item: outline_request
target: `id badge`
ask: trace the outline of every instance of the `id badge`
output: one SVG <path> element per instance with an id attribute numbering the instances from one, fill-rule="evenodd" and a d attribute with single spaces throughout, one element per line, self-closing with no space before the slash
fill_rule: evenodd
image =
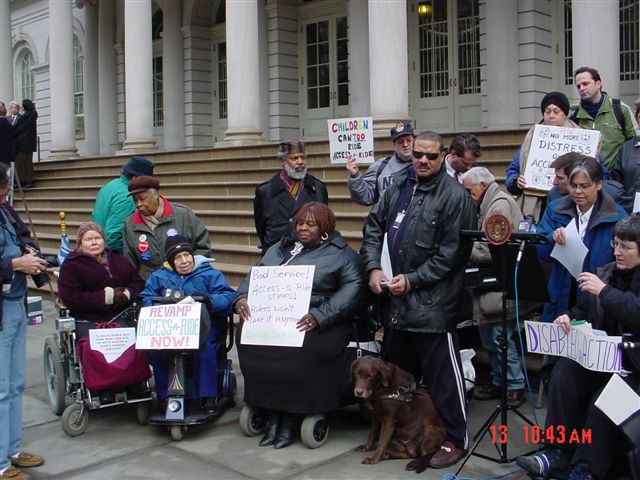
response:
<path id="1" fill-rule="evenodd" d="M 397 229 L 398 229 L 402 222 L 405 216 L 405 211 L 403 211 L 398 213 L 396 217 L 392 226 L 392 228 Z"/>

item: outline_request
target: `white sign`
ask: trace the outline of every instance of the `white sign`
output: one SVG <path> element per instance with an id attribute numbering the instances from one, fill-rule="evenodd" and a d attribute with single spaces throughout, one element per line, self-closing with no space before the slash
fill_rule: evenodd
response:
<path id="1" fill-rule="evenodd" d="M 551 126 L 539 124 L 535 127 L 527 160 L 524 173 L 527 189 L 548 191 L 553 187 L 554 169 L 549 166 L 557 157 L 570 152 L 575 152 L 596 158 L 601 134 L 596 130 Z"/>
<path id="2" fill-rule="evenodd" d="M 556 242 L 550 256 L 562 264 L 576 280 L 582 269 L 584 260 L 589 250 L 584 244 L 577 228 L 577 219 L 571 221 L 565 228 L 565 244 L 562 245 Z"/>
<path id="3" fill-rule="evenodd" d="M 600 335 L 591 333 L 586 329 L 572 327 L 568 334 L 564 331 L 563 327 L 554 323 L 525 321 L 527 348 L 529 352 L 570 358 L 589 370 L 612 373 L 621 372 L 621 353 L 618 347 L 622 337 Z"/>
<path id="4" fill-rule="evenodd" d="M 136 338 L 135 328 L 130 327 L 128 328 L 115 328 L 93 329 L 89 330 L 89 340 L 91 349 L 102 353 L 108 363 L 112 363 L 116 360 L 130 347 L 135 344 Z"/>
<path id="5" fill-rule="evenodd" d="M 304 340 L 304 332 L 299 332 L 296 327 L 296 323 L 308 312 L 315 268 L 312 264 L 303 266 L 284 266 L 252 267 L 247 301 L 251 310 L 251 319 L 243 324 L 241 340 L 242 344 L 301 347 Z"/>
<path id="6" fill-rule="evenodd" d="M 618 375 L 613 375 L 595 402 L 595 406 L 605 413 L 616 425 L 619 425 L 640 409 L 640 396 Z"/>
<path id="7" fill-rule="evenodd" d="M 177 303 L 179 304 L 159 305 L 142 308 L 138 319 L 136 348 L 144 350 L 158 350 L 169 349 L 194 350 L 199 348 L 200 320 L 200 313 L 202 305 L 198 303 Z"/>
<path id="8" fill-rule="evenodd" d="M 349 118 L 328 120 L 328 131 L 330 146 L 331 164 L 345 164 L 349 156 L 354 156 L 357 163 L 373 163 L 374 159 L 373 126 L 372 117 L 364 117 L 360 118 Z"/>

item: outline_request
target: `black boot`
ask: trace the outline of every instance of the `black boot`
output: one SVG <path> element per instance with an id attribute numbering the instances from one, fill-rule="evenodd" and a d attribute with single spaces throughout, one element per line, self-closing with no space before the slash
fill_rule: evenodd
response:
<path id="1" fill-rule="evenodd" d="M 275 441 L 274 446 L 275 449 L 279 449 L 287 447 L 293 443 L 300 425 L 300 419 L 298 415 L 285 413 L 283 417 L 282 423 Z"/>
<path id="2" fill-rule="evenodd" d="M 267 423 L 265 427 L 265 434 L 259 443 L 260 447 L 273 445 L 275 441 L 279 431 L 282 418 L 280 412 L 272 410 L 268 412 L 267 419 Z"/>

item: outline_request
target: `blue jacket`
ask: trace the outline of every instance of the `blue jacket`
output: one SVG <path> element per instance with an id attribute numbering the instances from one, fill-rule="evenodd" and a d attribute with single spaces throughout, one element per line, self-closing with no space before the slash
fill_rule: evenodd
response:
<path id="1" fill-rule="evenodd" d="M 231 307 L 234 291 L 230 286 L 222 273 L 209 265 L 211 260 L 196 254 L 194 270 L 189 274 L 184 276 L 178 274 L 166 264 L 154 273 L 147 279 L 144 291 L 140 294 L 144 306 L 149 306 L 153 304 L 152 298 L 163 296 L 165 289 L 169 289 L 173 291 L 179 290 L 189 294 L 202 294 L 209 297 L 213 305 L 213 309 L 209 312 L 212 317 L 226 317 L 232 313 Z"/>
<path id="2" fill-rule="evenodd" d="M 557 316 L 566 312 L 573 304 L 569 306 L 572 287 L 575 285 L 575 280 L 566 268 L 550 256 L 554 246 L 553 233 L 557 228 L 565 227 L 577 217 L 576 206 L 569 195 L 549 203 L 538 228 L 538 233 L 544 235 L 547 239 L 547 243 L 538 245 L 537 250 L 541 261 L 552 262 L 552 269 L 548 285 L 550 303 L 545 304 L 542 315 L 542 321 L 552 322 Z M 585 245 L 589 250 L 584 261 L 582 271 L 591 271 L 597 267 L 601 267 L 614 260 L 613 249 L 610 244 L 614 236 L 614 227 L 618 221 L 628 216 L 625 210 L 614 202 L 613 198 L 604 191 L 598 195 L 583 241 Z M 576 288 L 576 303 L 579 299 L 580 291 Z"/>

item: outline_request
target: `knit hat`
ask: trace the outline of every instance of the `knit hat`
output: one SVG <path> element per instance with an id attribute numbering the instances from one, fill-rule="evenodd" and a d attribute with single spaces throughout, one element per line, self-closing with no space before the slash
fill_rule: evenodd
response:
<path id="1" fill-rule="evenodd" d="M 157 190 L 160 188 L 160 184 L 158 180 L 151 176 L 139 176 L 133 178 L 129 184 L 128 187 L 129 192 L 128 196 L 134 195 L 134 194 L 146 191 L 153 188 Z"/>
<path id="2" fill-rule="evenodd" d="M 554 105 L 561 109 L 568 116 L 570 109 L 570 104 L 568 99 L 564 93 L 555 91 L 547 93 L 543 98 L 540 106 L 543 116 L 546 109 L 549 105 Z"/>
<path id="3" fill-rule="evenodd" d="M 143 157 L 139 156 L 132 156 L 126 164 L 122 167 L 124 171 L 128 173 L 133 176 L 146 176 L 153 175 L 154 168 L 154 164 L 150 161 Z"/>
<path id="4" fill-rule="evenodd" d="M 77 234 L 76 243 L 78 247 L 79 247 L 83 237 L 88 231 L 96 231 L 102 236 L 106 244 L 106 237 L 104 231 L 99 224 L 89 221 L 88 222 L 84 222 L 80 224 L 77 230 Z"/>
<path id="5" fill-rule="evenodd" d="M 280 142 L 279 147 L 279 153 L 286 155 L 298 153 L 303 154 L 305 153 L 305 147 L 304 143 L 300 140 L 296 139 L 290 139 L 288 140 L 284 140 Z"/>
<path id="6" fill-rule="evenodd" d="M 165 243 L 165 253 L 167 260 L 171 267 L 175 270 L 174 260 L 177 255 L 182 252 L 187 252 L 193 255 L 193 248 L 190 243 L 188 239 L 181 235 L 178 234 L 173 236 L 168 237 Z"/>

